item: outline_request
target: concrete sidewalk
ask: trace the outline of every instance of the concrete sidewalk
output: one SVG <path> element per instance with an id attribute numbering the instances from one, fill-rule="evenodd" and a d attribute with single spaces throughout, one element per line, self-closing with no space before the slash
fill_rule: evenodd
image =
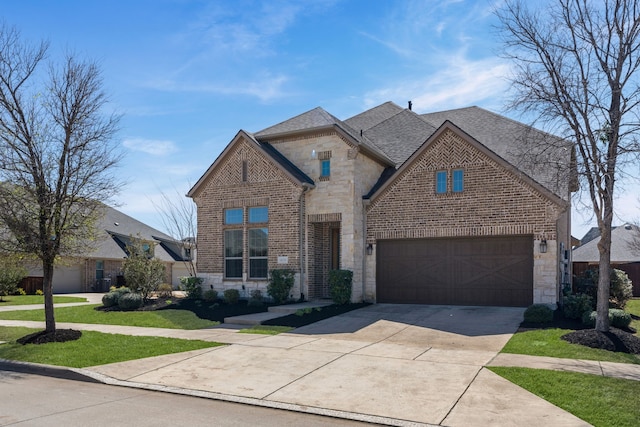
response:
<path id="1" fill-rule="evenodd" d="M 497 354 L 519 325 L 522 310 L 488 308 L 375 305 L 276 336 L 239 333 L 235 330 L 220 328 L 193 331 L 78 324 L 58 324 L 58 327 L 137 335 L 147 335 L 215 341 L 232 345 L 67 371 L 109 384 L 175 393 L 332 416 L 387 425 L 514 426 L 541 424 L 559 426 L 584 426 L 585 422 L 492 373 L 485 366 L 523 366 L 564 368 L 592 365 L 583 361 L 564 361 Z M 600 374 L 639 379 L 638 366 L 592 362 L 599 365 Z M 40 322 L 0 321 L 0 325 L 42 327 Z M 6 362 L 0 365 L 0 369 L 26 369 L 29 365 Z M 477 319 L 493 318 L 491 325 Z"/>

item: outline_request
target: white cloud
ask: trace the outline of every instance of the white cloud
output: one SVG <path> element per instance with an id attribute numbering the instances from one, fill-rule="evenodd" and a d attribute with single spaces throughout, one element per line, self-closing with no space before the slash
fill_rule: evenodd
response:
<path id="1" fill-rule="evenodd" d="M 177 151 L 177 147 L 172 141 L 164 140 L 155 140 L 139 138 L 130 138 L 123 141 L 123 146 L 131 150 L 143 152 L 155 156 L 164 156 L 173 153 Z"/>
<path id="2" fill-rule="evenodd" d="M 508 84 L 504 77 L 508 74 L 509 66 L 505 63 L 495 58 L 476 60 L 469 60 L 460 55 L 455 55 L 445 60 L 442 69 L 433 74 L 424 77 L 411 79 L 404 77 L 395 79 L 399 83 L 370 92 L 366 94 L 366 105 L 370 107 L 389 100 L 412 100 L 416 110 L 424 112 L 470 106 L 480 104 L 486 100 L 496 101 L 508 89 Z"/>

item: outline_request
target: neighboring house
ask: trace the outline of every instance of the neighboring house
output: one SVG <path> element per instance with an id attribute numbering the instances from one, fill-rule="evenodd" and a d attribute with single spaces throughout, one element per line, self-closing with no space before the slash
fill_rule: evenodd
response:
<path id="1" fill-rule="evenodd" d="M 54 293 L 65 293 L 103 291 L 108 291 L 109 285 L 123 285 L 122 267 L 124 259 L 128 256 L 126 248 L 131 242 L 131 237 L 139 237 L 149 245 L 149 251 L 157 258 L 164 262 L 165 268 L 165 280 L 176 288 L 179 284 L 179 277 L 190 275 L 183 261 L 187 258 L 182 245 L 171 237 L 115 209 L 104 205 L 104 215 L 100 218 L 96 227 L 98 231 L 95 241 L 92 245 L 96 248 L 83 256 L 63 256 L 55 267 L 53 279 L 53 287 Z M 29 277 L 23 282 L 26 287 L 42 288 L 42 268 L 35 263 L 29 267 Z"/>
<path id="2" fill-rule="evenodd" d="M 562 282 L 570 280 L 565 248 L 570 248 L 570 182 L 571 149 L 555 137 L 477 107 L 421 115 L 388 102 L 343 121 L 319 107 L 253 134 L 241 129 L 189 192 L 198 207 L 198 271 L 207 288 L 237 288 L 247 296 L 252 289 L 265 290 L 270 269 L 288 268 L 297 272 L 293 298 L 315 299 L 328 297 L 328 271 L 339 268 L 353 271 L 352 300 L 357 301 L 404 303 L 526 306 L 532 303 L 557 303 Z M 556 139 L 557 150 L 545 157 L 563 165 L 561 172 L 544 162 L 522 162 L 532 145 L 521 142 L 532 138 Z"/>
<path id="3" fill-rule="evenodd" d="M 612 227 L 611 238 L 611 266 L 626 272 L 633 284 L 633 296 L 640 296 L 640 230 L 637 225 L 627 224 L 623 224 L 625 225 Z M 589 269 L 597 269 L 599 262 L 599 251 L 597 246 L 600 240 L 600 233 L 598 227 L 594 227 L 587 232 L 581 241 L 579 246 L 573 249 L 572 254 L 573 274 L 577 276 Z"/>

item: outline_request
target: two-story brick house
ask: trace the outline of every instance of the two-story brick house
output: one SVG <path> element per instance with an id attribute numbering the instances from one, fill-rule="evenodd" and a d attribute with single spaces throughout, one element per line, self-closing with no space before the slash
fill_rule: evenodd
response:
<path id="1" fill-rule="evenodd" d="M 207 288 L 238 288 L 248 296 L 251 289 L 266 290 L 268 272 L 274 268 L 290 268 L 297 272 L 293 298 L 324 298 L 328 296 L 328 271 L 337 267 L 354 271 L 352 299 L 358 301 L 409 303 L 525 306 L 534 302 L 556 303 L 561 282 L 568 276 L 563 252 L 570 241 L 570 188 L 568 184 L 571 150 L 559 141 L 552 155 L 545 149 L 543 157 L 554 161 L 547 163 L 531 156 L 531 138 L 556 138 L 477 107 L 421 115 L 388 102 L 341 122 L 320 107 L 253 134 L 241 130 L 188 193 L 198 206 L 198 271 Z"/>

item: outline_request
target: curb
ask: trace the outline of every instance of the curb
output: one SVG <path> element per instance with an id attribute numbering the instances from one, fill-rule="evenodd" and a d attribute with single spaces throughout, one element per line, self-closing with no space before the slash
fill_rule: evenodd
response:
<path id="1" fill-rule="evenodd" d="M 70 380 L 94 383 L 100 383 L 102 382 L 88 374 L 87 370 L 65 367 L 63 367 L 10 360 L 4 359 L 0 359 L 0 370 L 38 375 Z"/>

